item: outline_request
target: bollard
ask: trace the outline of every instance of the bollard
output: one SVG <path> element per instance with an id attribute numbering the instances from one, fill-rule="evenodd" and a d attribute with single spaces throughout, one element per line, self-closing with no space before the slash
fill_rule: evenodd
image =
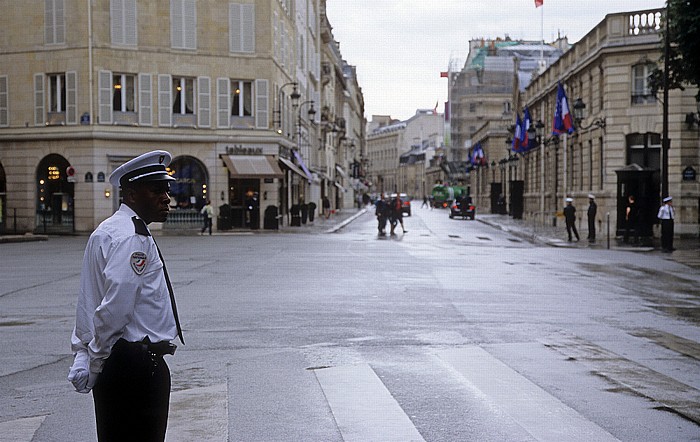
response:
<path id="1" fill-rule="evenodd" d="M 608 211 L 606 214 L 607 232 L 607 249 L 610 249 L 610 214 Z"/>

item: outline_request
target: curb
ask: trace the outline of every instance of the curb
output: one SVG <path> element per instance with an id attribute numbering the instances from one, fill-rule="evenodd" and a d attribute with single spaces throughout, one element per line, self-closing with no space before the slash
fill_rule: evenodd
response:
<path id="1" fill-rule="evenodd" d="M 329 229 L 322 233 L 335 233 L 349 224 L 360 216 L 368 212 L 367 208 L 362 208 L 359 212 L 352 216 L 335 226 Z"/>
<path id="2" fill-rule="evenodd" d="M 25 242 L 44 241 L 48 241 L 48 235 L 43 235 L 28 234 L 24 235 L 10 235 L 0 236 L 0 243 L 14 243 Z"/>

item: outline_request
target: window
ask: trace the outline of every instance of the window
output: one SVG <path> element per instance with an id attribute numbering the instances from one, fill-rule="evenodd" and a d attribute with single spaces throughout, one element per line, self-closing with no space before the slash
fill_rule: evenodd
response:
<path id="1" fill-rule="evenodd" d="M 172 113 L 182 115 L 194 113 L 194 78 L 182 78 L 173 78 L 172 85 L 173 102 L 172 109 Z"/>
<path id="2" fill-rule="evenodd" d="M 229 12 L 229 22 L 230 52 L 234 52 L 255 53 L 255 4 L 250 4 L 230 3 Z"/>
<path id="3" fill-rule="evenodd" d="M 135 75 L 121 74 L 114 74 L 112 84 L 113 93 L 112 102 L 112 110 L 118 112 L 135 112 Z"/>
<path id="4" fill-rule="evenodd" d="M 45 9 L 44 14 L 45 20 L 44 27 L 46 44 L 58 44 L 65 43 L 65 23 L 64 0 L 45 0 Z"/>
<path id="5" fill-rule="evenodd" d="M 634 133 L 627 136 L 627 160 L 628 164 L 636 164 L 642 167 L 656 170 L 660 169 L 661 135 L 656 133 L 645 133 L 647 134 Z"/>
<path id="6" fill-rule="evenodd" d="M 170 10 L 171 14 L 171 44 L 173 48 L 180 49 L 196 49 L 196 24 L 197 20 L 196 13 L 196 0 L 171 0 Z"/>
<path id="7" fill-rule="evenodd" d="M 232 98 L 231 115 L 238 117 L 252 116 L 252 81 L 231 80 L 231 94 Z"/>
<path id="8" fill-rule="evenodd" d="M 52 113 L 60 113 L 65 112 L 66 98 L 66 83 L 65 74 L 49 74 L 48 77 L 48 110 Z"/>
<path id="9" fill-rule="evenodd" d="M 656 66 L 652 63 L 647 63 L 643 64 L 639 64 L 632 67 L 632 93 L 631 100 L 632 104 L 647 104 L 656 102 L 656 97 L 652 94 L 649 82 L 649 77 Z"/>
<path id="10" fill-rule="evenodd" d="M 134 46 L 137 44 L 137 11 L 136 0 L 111 0 L 110 5 L 110 14 L 111 40 L 112 44 Z"/>

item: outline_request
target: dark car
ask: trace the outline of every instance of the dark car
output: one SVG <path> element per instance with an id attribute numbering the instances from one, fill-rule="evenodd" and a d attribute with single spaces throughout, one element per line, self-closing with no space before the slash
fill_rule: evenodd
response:
<path id="1" fill-rule="evenodd" d="M 475 216 L 476 208 L 472 201 L 471 197 L 467 196 L 458 199 L 452 202 L 450 206 L 450 213 L 449 217 L 452 219 L 456 217 L 460 217 L 463 219 L 467 218 L 468 219 L 474 220 Z"/>

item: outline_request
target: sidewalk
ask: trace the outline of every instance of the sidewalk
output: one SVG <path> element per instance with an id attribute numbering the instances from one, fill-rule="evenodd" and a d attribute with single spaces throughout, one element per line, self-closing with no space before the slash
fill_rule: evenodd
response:
<path id="1" fill-rule="evenodd" d="M 516 220 L 506 215 L 488 214 L 477 215 L 476 220 L 531 242 L 554 247 L 575 248 L 585 248 L 604 249 L 608 248 L 607 231 L 603 229 L 597 233 L 596 243 L 590 245 L 585 236 L 587 231 L 580 231 L 581 240 L 577 242 L 568 242 L 566 230 L 562 222 L 558 227 L 537 225 L 530 220 Z M 648 246 L 636 246 L 624 243 L 612 233 L 609 241 L 611 250 L 654 253 L 662 254 L 670 259 L 695 268 L 700 268 L 700 238 L 674 238 L 674 246 L 677 250 L 670 254 L 663 254 L 658 245 L 658 238 L 654 238 L 654 244 L 658 247 Z"/>

